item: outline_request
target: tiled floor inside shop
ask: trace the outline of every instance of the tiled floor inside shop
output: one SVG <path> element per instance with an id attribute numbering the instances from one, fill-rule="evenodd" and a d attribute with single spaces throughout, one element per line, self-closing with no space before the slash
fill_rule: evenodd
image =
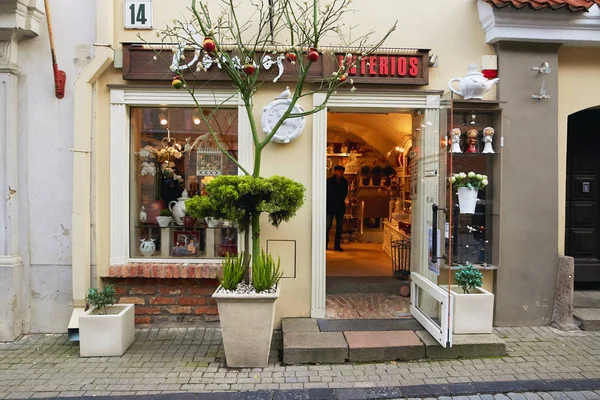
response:
<path id="1" fill-rule="evenodd" d="M 327 276 L 387 276 L 392 277 L 392 260 L 383 252 L 381 243 L 348 243 L 342 245 L 343 252 L 328 250 L 326 256 Z"/>
<path id="2" fill-rule="evenodd" d="M 326 319 L 383 319 L 410 318 L 410 298 L 402 296 L 382 293 L 347 293 L 343 294 L 328 294 L 326 297 Z"/>

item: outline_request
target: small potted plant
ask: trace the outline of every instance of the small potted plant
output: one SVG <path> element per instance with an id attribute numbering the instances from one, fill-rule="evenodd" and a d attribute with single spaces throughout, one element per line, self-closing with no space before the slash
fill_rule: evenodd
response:
<path id="1" fill-rule="evenodd" d="M 156 217 L 157 223 L 158 221 L 159 226 L 164 228 L 169 226 L 172 220 L 172 216 L 171 213 L 168 209 L 164 209 L 160 211 L 160 216 Z"/>
<path id="2" fill-rule="evenodd" d="M 483 276 L 481 272 L 468 262 L 467 265 L 460 267 L 455 273 L 455 277 L 456 285 L 451 285 L 451 292 L 454 299 L 453 316 L 453 333 L 458 334 L 479 334 L 492 333 L 493 310 L 494 304 L 494 294 L 482 288 L 483 282 Z"/>
<path id="3" fill-rule="evenodd" d="M 375 186 L 379 186 L 381 182 L 382 174 L 382 167 L 378 165 L 374 166 L 371 172 L 372 172 L 372 177 L 374 187 Z"/>
<path id="4" fill-rule="evenodd" d="M 370 177 L 370 167 L 366 165 L 365 165 L 360 168 L 361 180 L 361 182 L 363 186 L 367 186 L 369 185 Z"/>
<path id="5" fill-rule="evenodd" d="M 460 209 L 460 213 L 465 214 L 473 214 L 475 211 L 476 204 L 478 200 L 478 190 L 488 185 L 488 180 L 487 175 L 481 174 L 477 174 L 473 171 L 466 173 L 462 172 L 455 174 L 449 178 L 452 189 L 457 187 L 458 201 Z"/>
<path id="6" fill-rule="evenodd" d="M 116 300 L 116 293 L 113 285 L 107 285 L 102 289 L 90 288 L 86 300 L 90 308 L 79 319 L 80 351 L 80 357 L 93 357 L 122 356 L 133 342 L 135 324 L 134 315 L 134 304 L 114 304 Z"/>

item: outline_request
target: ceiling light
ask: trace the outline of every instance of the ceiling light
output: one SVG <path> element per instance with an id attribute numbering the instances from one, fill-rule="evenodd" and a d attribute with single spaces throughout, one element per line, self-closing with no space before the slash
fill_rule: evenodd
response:
<path id="1" fill-rule="evenodd" d="M 168 124 L 168 121 L 164 113 L 161 112 L 159 115 L 159 120 L 161 125 L 163 125 L 163 126 Z"/>
<path id="2" fill-rule="evenodd" d="M 193 123 L 196 125 L 199 125 L 201 123 L 201 119 L 198 113 L 196 112 L 194 112 L 192 116 Z"/>

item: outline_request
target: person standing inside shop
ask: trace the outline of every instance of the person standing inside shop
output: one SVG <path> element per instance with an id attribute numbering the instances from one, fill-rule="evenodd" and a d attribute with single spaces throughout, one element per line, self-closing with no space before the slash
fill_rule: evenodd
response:
<path id="1" fill-rule="evenodd" d="M 336 221 L 335 241 L 334 246 L 334 251 L 344 251 L 341 247 L 341 239 L 343 227 L 343 219 L 345 212 L 345 202 L 348 192 L 348 182 L 344 177 L 344 167 L 339 165 L 334 167 L 334 174 L 331 178 L 327 179 L 326 222 L 326 248 L 328 247 L 329 239 L 329 235 L 333 222 L 334 217 Z"/>

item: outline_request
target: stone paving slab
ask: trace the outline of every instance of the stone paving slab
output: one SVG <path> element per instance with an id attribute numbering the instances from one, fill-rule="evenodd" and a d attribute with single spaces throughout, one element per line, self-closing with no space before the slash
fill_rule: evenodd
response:
<path id="1" fill-rule="evenodd" d="M 429 393 L 428 397 L 447 396 L 444 388 L 452 389 L 455 396 L 469 396 L 475 393 L 501 393 L 531 391 L 558 392 L 599 389 L 592 386 L 582 387 L 582 382 L 597 382 L 600 377 L 600 332 L 562 332 L 550 327 L 495 328 L 495 334 L 505 342 L 507 354 L 503 357 L 443 360 L 418 360 L 406 362 L 366 363 L 350 363 L 334 365 L 282 365 L 275 352 L 268 368 L 226 368 L 220 330 L 212 328 L 179 328 L 163 334 L 161 329 L 137 329 L 135 342 L 122 357 L 80 359 L 77 343 L 69 342 L 66 334 L 43 334 L 27 335 L 11 343 L 0 343 L 0 397 L 27 398 L 51 392 L 60 397 L 80 397 L 90 393 L 110 391 L 111 396 L 157 394 L 164 392 L 181 392 L 268 391 L 322 389 L 346 389 L 364 393 L 375 393 L 381 389 L 392 387 L 406 389 L 406 394 L 400 397 L 421 397 L 407 391 L 418 387 L 437 388 L 441 393 Z M 526 388 L 524 382 L 543 382 L 538 388 Z M 551 395 L 541 400 L 554 400 Z M 556 380 L 569 383 L 559 385 Z"/>
<path id="2" fill-rule="evenodd" d="M 580 322 L 580 328 L 586 331 L 600 331 L 600 308 L 575 308 L 573 311 L 574 320 Z"/>
<path id="3" fill-rule="evenodd" d="M 453 359 L 468 358 L 497 357 L 506 355 L 506 343 L 500 338 L 493 334 L 471 335 L 453 335 L 452 340 L 452 347 L 449 349 L 444 348 L 426 331 L 417 331 L 416 334 L 424 344 L 427 359 Z"/>
<path id="4" fill-rule="evenodd" d="M 316 319 L 308 318 L 282 318 L 282 329 L 283 333 L 300 332 L 320 332 L 319 327 Z"/>
<path id="5" fill-rule="evenodd" d="M 284 337 L 283 360 L 284 364 L 326 363 L 344 363 L 348 358 L 348 346 L 342 332 L 292 332 L 290 333 L 284 333 Z"/>
<path id="6" fill-rule="evenodd" d="M 366 362 L 400 360 L 404 361 L 420 359 L 425 358 L 425 347 L 417 335 L 412 331 L 396 331 L 356 332 L 343 332 L 349 347 L 349 360 L 352 362 Z"/>

